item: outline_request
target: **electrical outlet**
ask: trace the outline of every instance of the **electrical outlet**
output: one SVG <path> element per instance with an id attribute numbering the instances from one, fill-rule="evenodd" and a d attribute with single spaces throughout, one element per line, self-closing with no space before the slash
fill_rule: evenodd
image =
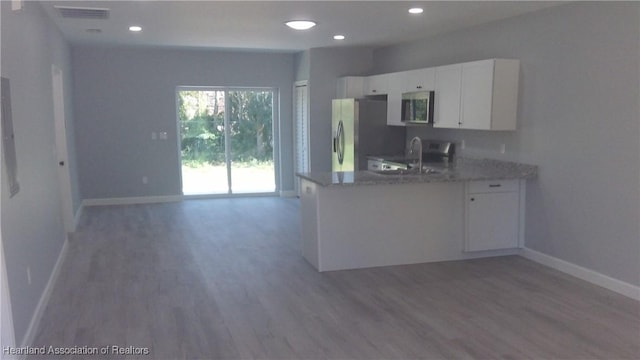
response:
<path id="1" fill-rule="evenodd" d="M 31 285 L 31 273 L 29 265 L 27 268 L 27 279 L 28 285 Z"/>
<path id="2" fill-rule="evenodd" d="M 502 143 L 500 147 L 500 151 L 503 155 L 504 154 L 506 150 L 506 146 L 503 142 L 503 145 Z"/>
<path id="3" fill-rule="evenodd" d="M 142 179 L 142 183 L 146 185 L 147 183 L 148 185 L 148 178 L 147 176 L 143 176 Z"/>
<path id="4" fill-rule="evenodd" d="M 461 149 L 465 149 L 466 143 L 465 145 L 465 141 L 463 138 L 461 141 Z"/>
<path id="5" fill-rule="evenodd" d="M 166 132 L 160 132 L 159 135 L 160 140 L 167 140 L 168 138 L 168 133 Z"/>
<path id="6" fill-rule="evenodd" d="M 157 140 L 158 136 L 157 138 L 157 134 L 156 132 L 152 132 L 151 135 L 151 139 L 153 140 Z"/>

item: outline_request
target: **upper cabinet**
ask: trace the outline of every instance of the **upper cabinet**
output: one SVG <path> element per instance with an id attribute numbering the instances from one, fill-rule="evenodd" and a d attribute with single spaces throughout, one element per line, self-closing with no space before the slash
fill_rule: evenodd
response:
<path id="1" fill-rule="evenodd" d="M 402 79 L 402 85 L 401 92 L 405 93 L 407 92 L 426 91 L 435 90 L 435 68 L 426 68 L 424 69 L 420 69 L 408 71 L 397 73 Z"/>
<path id="2" fill-rule="evenodd" d="M 339 99 L 346 98 L 362 98 L 364 95 L 364 86 L 366 78 L 359 76 L 346 76 L 338 79 L 337 86 L 337 97 L 335 97 Z"/>
<path id="3" fill-rule="evenodd" d="M 387 125 L 394 126 L 406 126 L 401 120 L 401 87 L 402 89 L 404 78 L 400 75 L 403 73 L 386 73 L 388 74 L 375 75 L 367 77 L 365 83 L 365 95 L 369 96 L 386 95 L 387 105 Z"/>
<path id="4" fill-rule="evenodd" d="M 486 60 L 446 66 L 436 68 L 436 89 L 434 127 L 486 130 L 516 130 L 518 92 L 519 66 L 519 60 L 497 59 Z"/>
<path id="5" fill-rule="evenodd" d="M 462 64 L 455 64 L 453 65 L 443 66 L 436 68 L 435 75 L 434 122 L 433 126 L 443 128 L 458 128 L 460 125 L 460 116 L 462 69 Z"/>
<path id="6" fill-rule="evenodd" d="M 401 107 L 402 99 L 401 95 L 404 84 L 404 77 L 401 77 L 402 73 L 391 73 L 387 78 L 387 87 L 388 91 L 387 98 L 387 125 L 392 126 L 405 126 L 405 123 L 401 121 Z"/>
<path id="7" fill-rule="evenodd" d="M 433 127 L 444 128 L 486 130 L 516 130 L 517 109 L 518 101 L 519 60 L 505 59 L 490 59 L 479 61 L 464 63 L 363 77 L 348 76 L 338 79 L 338 98 L 354 98 L 383 95 L 387 98 L 387 125 L 398 126 L 406 126 L 401 120 L 401 98 L 403 93 L 435 90 Z"/>
<path id="8" fill-rule="evenodd" d="M 382 74 L 380 75 L 375 75 L 367 77 L 365 83 L 365 95 L 385 95 L 389 93 L 389 89 L 390 79 L 392 76 L 392 74 Z"/>

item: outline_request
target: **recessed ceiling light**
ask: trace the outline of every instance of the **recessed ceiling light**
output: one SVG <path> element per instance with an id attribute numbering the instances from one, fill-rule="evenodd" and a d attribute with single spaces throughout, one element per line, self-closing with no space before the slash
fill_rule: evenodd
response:
<path id="1" fill-rule="evenodd" d="M 142 31 L 142 27 L 140 26 L 130 26 L 129 29 L 131 32 L 138 32 Z"/>
<path id="2" fill-rule="evenodd" d="M 343 35 L 337 35 L 333 36 L 333 39 L 338 40 L 344 40 L 345 38 L 345 36 Z"/>
<path id="3" fill-rule="evenodd" d="M 412 8 L 408 10 L 409 13 L 414 14 L 419 14 L 423 13 L 424 10 L 422 8 L 414 7 L 416 8 Z"/>
<path id="4" fill-rule="evenodd" d="M 315 26 L 316 24 L 315 22 L 307 20 L 292 20 L 294 21 L 289 21 L 285 23 L 287 26 L 293 29 L 298 30 L 306 30 L 311 28 Z"/>

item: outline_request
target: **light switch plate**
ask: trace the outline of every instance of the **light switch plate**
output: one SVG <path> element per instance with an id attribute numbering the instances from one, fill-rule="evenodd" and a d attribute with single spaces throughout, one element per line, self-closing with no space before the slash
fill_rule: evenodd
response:
<path id="1" fill-rule="evenodd" d="M 13 11 L 17 11 L 22 10 L 23 6 L 23 0 L 12 0 L 11 3 L 11 8 Z"/>

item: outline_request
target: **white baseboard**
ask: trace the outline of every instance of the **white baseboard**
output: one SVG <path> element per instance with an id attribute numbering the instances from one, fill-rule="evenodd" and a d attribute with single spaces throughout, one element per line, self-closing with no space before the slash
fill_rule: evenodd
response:
<path id="1" fill-rule="evenodd" d="M 297 192 L 294 190 L 281 190 L 280 193 L 280 197 L 297 197 Z"/>
<path id="2" fill-rule="evenodd" d="M 640 301 L 640 287 L 622 281 L 566 261 L 525 247 L 522 250 L 521 255 L 528 259 L 550 267 L 573 276 L 610 290 L 634 299 Z"/>
<path id="3" fill-rule="evenodd" d="M 27 347 L 32 345 L 36 335 L 42 316 L 50 298 L 54 286 L 59 276 L 61 268 L 68 251 L 68 239 L 65 239 L 63 246 L 47 283 L 36 307 L 26 332 L 21 343 L 21 347 Z"/>
<path id="4" fill-rule="evenodd" d="M 167 196 L 158 196 L 136 197 L 114 198 L 84 199 L 82 203 L 83 206 L 97 206 L 120 205 L 146 204 L 153 203 L 176 202 L 182 201 L 183 197 L 182 195 L 169 195 Z"/>

